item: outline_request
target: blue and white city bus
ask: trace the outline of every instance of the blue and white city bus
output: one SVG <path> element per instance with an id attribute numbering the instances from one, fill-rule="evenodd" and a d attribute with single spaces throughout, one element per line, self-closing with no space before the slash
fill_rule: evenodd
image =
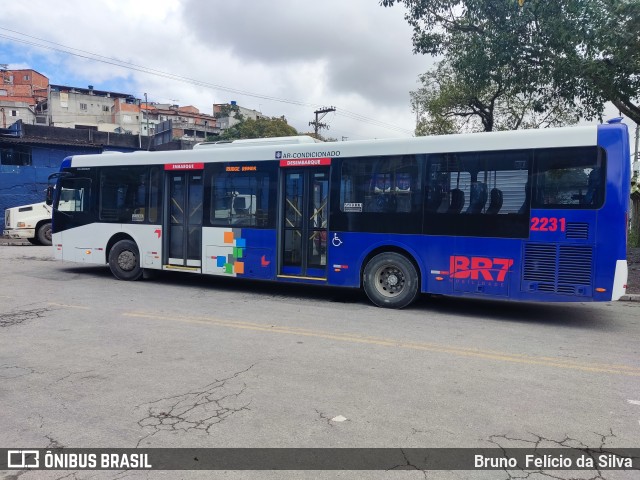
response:
<path id="1" fill-rule="evenodd" d="M 122 280 L 138 280 L 145 270 L 170 270 L 231 277 L 361 288 L 375 305 L 402 309 L 421 293 L 519 301 L 561 302 L 618 300 L 625 292 L 627 275 L 626 237 L 630 190 L 630 156 L 627 126 L 614 119 L 606 125 L 382 140 L 319 143 L 308 137 L 203 145 L 191 151 L 149 152 L 72 156 L 63 162 L 53 191 L 53 242 L 56 259 L 94 264 L 108 264 L 114 276 Z"/>

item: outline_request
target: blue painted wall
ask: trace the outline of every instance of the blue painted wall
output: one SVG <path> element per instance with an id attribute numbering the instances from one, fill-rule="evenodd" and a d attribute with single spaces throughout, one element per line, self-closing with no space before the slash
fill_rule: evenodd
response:
<path id="1" fill-rule="evenodd" d="M 140 149 L 140 139 L 136 136 L 93 131 L 25 124 L 19 120 L 7 128 L 0 129 L 0 148 L 18 151 L 31 151 L 31 164 L 26 166 L 9 165 L 3 164 L 4 158 L 0 155 L 0 235 L 4 225 L 4 209 L 44 201 L 49 175 L 58 171 L 63 160 L 69 156 L 87 154 L 98 154 L 106 150 L 128 152 Z"/>
<path id="2" fill-rule="evenodd" d="M 4 209 L 44 201 L 48 175 L 58 171 L 61 163 L 67 156 L 83 154 L 102 153 L 103 147 L 31 144 L 26 142 L 19 145 L 32 147 L 31 166 L 0 165 L 0 236 L 4 225 Z M 109 147 L 109 150 L 114 150 L 126 152 L 132 149 Z"/>
<path id="3" fill-rule="evenodd" d="M 55 146 L 48 147 L 44 146 L 32 147 L 32 165 L 26 166 L 0 165 L 0 211 L 2 215 L 0 219 L 0 227 L 4 229 L 4 210 L 11 207 L 44 201 L 48 175 L 58 170 L 61 162 L 66 156 L 71 155 L 91 153 L 99 153 L 100 149 L 92 148 L 63 147 Z"/>

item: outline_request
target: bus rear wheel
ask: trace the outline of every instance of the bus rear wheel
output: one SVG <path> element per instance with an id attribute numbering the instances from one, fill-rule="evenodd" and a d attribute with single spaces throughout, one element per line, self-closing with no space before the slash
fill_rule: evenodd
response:
<path id="1" fill-rule="evenodd" d="M 112 248 L 109 254 L 109 265 L 112 273 L 118 280 L 137 280 L 142 276 L 143 272 L 140 263 L 140 257 L 138 248 L 135 242 L 131 240 L 119 240 Z"/>
<path id="2" fill-rule="evenodd" d="M 412 262 L 400 253 L 388 252 L 374 256 L 366 265 L 363 275 L 363 283 L 365 292 L 370 300 L 376 305 L 381 307 L 398 309 L 403 308 L 411 304 L 417 296 L 419 283 L 416 269 Z"/>

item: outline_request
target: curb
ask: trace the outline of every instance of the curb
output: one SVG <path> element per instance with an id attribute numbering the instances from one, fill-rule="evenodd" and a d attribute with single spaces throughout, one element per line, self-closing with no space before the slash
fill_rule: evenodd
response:
<path id="1" fill-rule="evenodd" d="M 640 294 L 624 294 L 619 300 L 619 301 L 636 302 L 640 302 Z"/>

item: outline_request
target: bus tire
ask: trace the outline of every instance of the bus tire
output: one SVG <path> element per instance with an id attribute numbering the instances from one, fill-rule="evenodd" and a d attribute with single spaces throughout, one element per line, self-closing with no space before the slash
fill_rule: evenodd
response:
<path id="1" fill-rule="evenodd" d="M 418 274 L 412 262 L 403 255 L 393 252 L 387 252 L 375 256 L 367 263 L 363 273 L 363 284 L 366 295 L 376 306 L 400 309 L 409 305 L 417 298 L 419 287 Z"/>
<path id="2" fill-rule="evenodd" d="M 51 222 L 44 222 L 38 229 L 36 235 L 37 240 L 39 244 L 47 246 L 52 246 L 52 231 Z"/>
<path id="3" fill-rule="evenodd" d="M 119 240 L 112 248 L 109 254 L 109 265 L 112 273 L 118 280 L 137 280 L 142 277 L 143 271 L 140 265 L 140 259 L 139 250 L 135 242 L 131 240 Z"/>

